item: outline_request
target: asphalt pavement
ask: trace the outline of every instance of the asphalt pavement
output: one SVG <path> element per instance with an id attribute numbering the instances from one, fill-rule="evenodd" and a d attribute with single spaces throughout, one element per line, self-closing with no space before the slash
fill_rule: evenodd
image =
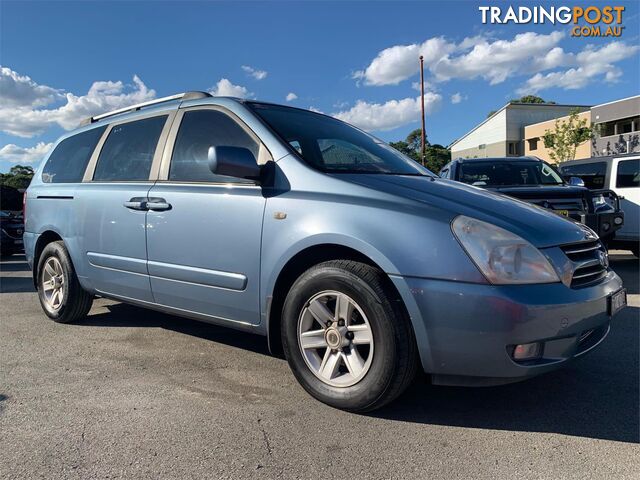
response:
<path id="1" fill-rule="evenodd" d="M 624 279 L 631 305 L 614 319 L 610 335 L 598 349 L 558 371 L 522 383 L 490 388 L 432 387 L 422 376 L 400 400 L 367 416 L 342 412 L 318 403 L 299 387 L 283 359 L 269 356 L 264 338 L 100 299 L 82 324 L 57 325 L 42 314 L 24 257 L 13 257 L 0 263 L 0 478 L 298 478 L 499 479 L 640 478 L 639 387 L 639 324 L 640 302 L 638 260 L 621 252 L 612 253 L 612 266 Z"/>

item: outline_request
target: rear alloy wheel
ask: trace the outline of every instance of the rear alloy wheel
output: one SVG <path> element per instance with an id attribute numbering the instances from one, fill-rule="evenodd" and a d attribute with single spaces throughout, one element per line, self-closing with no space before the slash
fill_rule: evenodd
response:
<path id="1" fill-rule="evenodd" d="M 91 307 L 93 300 L 93 296 L 81 287 L 71 260 L 63 242 L 57 241 L 46 245 L 38 261 L 37 274 L 37 285 L 39 299 L 44 312 L 51 319 L 60 323 L 69 323 L 85 317 Z"/>
<path id="2" fill-rule="evenodd" d="M 370 411 L 381 407 L 401 394 L 414 378 L 418 360 L 416 344 L 410 322 L 389 280 L 383 272 L 367 264 L 349 260 L 333 260 L 314 266 L 301 275 L 291 288 L 284 303 L 281 327 L 284 352 L 296 379 L 315 398 L 334 407 L 351 411 Z"/>
<path id="3" fill-rule="evenodd" d="M 59 310 L 62 305 L 62 301 L 65 294 L 65 286 L 64 273 L 60 262 L 57 257 L 52 256 L 48 258 L 44 264 L 44 270 L 42 274 L 42 288 L 44 300 L 47 306 L 48 310 L 55 311 Z"/>

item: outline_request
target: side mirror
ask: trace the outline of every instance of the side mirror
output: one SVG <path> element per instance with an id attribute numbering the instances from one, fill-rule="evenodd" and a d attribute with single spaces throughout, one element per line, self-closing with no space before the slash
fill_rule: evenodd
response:
<path id="1" fill-rule="evenodd" d="M 242 147 L 222 146 L 211 146 L 208 150 L 208 161 L 210 170 L 215 174 L 247 179 L 254 180 L 259 180 L 261 175 L 261 169 L 258 165 L 254 155 L 250 150 Z"/>
<path id="2" fill-rule="evenodd" d="M 572 175 L 569 179 L 569 184 L 572 186 L 584 187 L 585 186 L 584 182 L 581 178 L 573 176 Z"/>

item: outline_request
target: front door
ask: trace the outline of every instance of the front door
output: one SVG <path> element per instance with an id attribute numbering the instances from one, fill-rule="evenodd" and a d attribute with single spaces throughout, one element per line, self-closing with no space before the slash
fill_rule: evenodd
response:
<path id="1" fill-rule="evenodd" d="M 164 139 L 168 133 L 169 123 L 167 119 L 172 115 L 165 114 L 131 121 L 112 124 L 106 133 L 106 139 L 99 144 L 94 158 L 91 162 L 83 182 L 76 188 L 78 239 L 82 244 L 80 250 L 84 253 L 85 269 L 89 280 L 98 292 L 108 295 L 148 302 L 153 302 L 147 269 L 146 246 L 146 215 L 145 202 L 153 183 L 151 179 L 158 175 L 152 173 L 154 161 L 159 165 Z"/>
<path id="2" fill-rule="evenodd" d="M 259 290 L 260 256 L 262 224 L 265 202 L 261 187 L 254 182 L 213 174 L 209 169 L 207 153 L 211 146 L 236 146 L 249 148 L 256 158 L 262 158 L 264 148 L 254 134 L 237 120 L 217 107 L 199 107 L 179 111 L 168 141 L 160 179 L 149 192 L 150 202 L 147 217 L 147 238 L 148 266 L 153 295 L 156 303 L 214 318 L 256 325 L 260 321 Z"/>

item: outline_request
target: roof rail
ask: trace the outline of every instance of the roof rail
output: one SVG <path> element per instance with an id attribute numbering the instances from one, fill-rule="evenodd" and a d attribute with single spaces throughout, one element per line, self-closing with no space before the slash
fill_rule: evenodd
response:
<path id="1" fill-rule="evenodd" d="M 112 116 L 128 112 L 136 111 L 146 107 L 172 101 L 179 100 L 183 101 L 209 97 L 213 96 L 207 92 L 195 91 L 191 91 L 155 99 L 126 107 L 102 114 L 86 118 L 80 124 L 80 126 L 87 125 Z"/>

